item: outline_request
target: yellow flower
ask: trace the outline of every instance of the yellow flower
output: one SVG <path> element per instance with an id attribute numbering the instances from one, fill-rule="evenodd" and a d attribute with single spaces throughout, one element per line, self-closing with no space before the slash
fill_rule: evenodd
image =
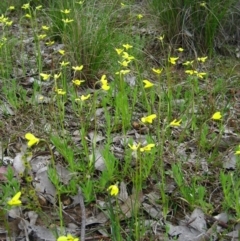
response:
<path id="1" fill-rule="evenodd" d="M 104 76 L 103 74 L 100 80 L 100 81 L 102 84 L 102 85 L 106 84 L 104 85 L 108 84 L 106 77 L 105 73 Z"/>
<path id="2" fill-rule="evenodd" d="M 62 49 L 58 50 L 58 52 L 62 55 L 66 54 L 65 53 L 65 50 L 60 50 Z"/>
<path id="3" fill-rule="evenodd" d="M 147 80 L 143 80 L 144 85 L 145 84 L 144 88 L 149 88 L 153 86 L 154 84 Z"/>
<path id="4" fill-rule="evenodd" d="M 42 35 L 38 35 L 38 39 L 41 40 L 45 38 L 46 38 L 47 35 L 45 34 L 40 34 Z"/>
<path id="5" fill-rule="evenodd" d="M 122 58 L 125 59 L 129 59 L 129 54 L 128 53 L 124 51 L 122 55 Z"/>
<path id="6" fill-rule="evenodd" d="M 61 10 L 61 12 L 65 14 L 69 14 L 71 11 L 71 9 L 64 9 L 66 10 Z"/>
<path id="7" fill-rule="evenodd" d="M 194 61 L 187 61 L 182 64 L 186 66 L 192 65 Z"/>
<path id="8" fill-rule="evenodd" d="M 61 63 L 60 61 L 60 65 L 63 66 L 61 67 L 69 65 L 71 63 L 62 61 Z"/>
<path id="9" fill-rule="evenodd" d="M 222 116 L 220 112 L 218 112 L 220 111 L 216 112 L 212 115 L 211 119 L 216 120 L 221 120 Z"/>
<path id="10" fill-rule="evenodd" d="M 124 49 L 115 48 L 116 51 L 119 56 L 124 50 Z"/>
<path id="11" fill-rule="evenodd" d="M 202 79 L 203 79 L 203 77 L 207 74 L 204 72 L 199 72 L 201 73 L 198 72 L 196 73 L 197 77 L 198 77 Z"/>
<path id="12" fill-rule="evenodd" d="M 45 25 L 44 24 L 41 28 L 43 29 L 41 30 L 47 30 L 45 31 L 49 30 L 49 27 Z"/>
<path id="13" fill-rule="evenodd" d="M 44 80 L 48 80 L 51 76 L 51 74 L 48 74 L 40 73 L 40 75 L 43 79 Z"/>
<path id="14" fill-rule="evenodd" d="M 75 2 L 78 4 L 81 5 L 85 2 L 84 1 Z"/>
<path id="15" fill-rule="evenodd" d="M 4 24 L 6 24 L 6 26 L 11 26 L 13 22 L 14 21 L 8 21 Z"/>
<path id="16" fill-rule="evenodd" d="M 155 144 L 149 144 L 141 148 L 140 149 L 141 152 L 147 151 L 151 151 L 152 148 L 155 147 Z"/>
<path id="17" fill-rule="evenodd" d="M 114 74 L 120 75 L 118 74 L 123 75 L 124 75 L 130 72 L 130 70 L 121 70 L 117 72 Z"/>
<path id="18" fill-rule="evenodd" d="M 184 49 L 180 47 L 181 48 L 176 49 L 180 52 L 183 52 L 184 50 Z"/>
<path id="19" fill-rule="evenodd" d="M 163 41 L 163 40 L 165 36 L 163 35 L 162 35 L 157 38 L 161 41 Z"/>
<path id="20" fill-rule="evenodd" d="M 116 196 L 119 192 L 119 189 L 117 185 L 112 185 L 108 187 L 107 191 L 110 191 L 110 195 L 112 196 Z"/>
<path id="21" fill-rule="evenodd" d="M 61 72 L 58 74 L 54 74 L 54 79 L 56 80 L 61 76 Z"/>
<path id="22" fill-rule="evenodd" d="M 12 206 L 16 206 L 21 204 L 22 203 L 20 199 L 21 195 L 21 192 L 17 192 L 19 193 L 16 193 L 14 197 L 6 203 L 8 203 L 8 205 Z"/>
<path id="23" fill-rule="evenodd" d="M 121 45 L 127 50 L 133 47 L 132 45 L 126 44 Z"/>
<path id="24" fill-rule="evenodd" d="M 100 80 L 101 84 L 102 84 L 101 88 L 104 90 L 106 90 L 106 91 L 110 89 L 110 85 L 109 87 L 108 82 L 106 78 L 106 75 L 102 75 L 102 76 Z"/>
<path id="25" fill-rule="evenodd" d="M 56 42 L 52 41 L 49 41 L 45 43 L 47 46 L 50 46 L 54 44 Z"/>
<path id="26" fill-rule="evenodd" d="M 30 8 L 30 4 L 28 3 L 26 4 L 24 4 L 21 8 L 25 9 L 29 9 Z"/>
<path id="27" fill-rule="evenodd" d="M 73 84 L 77 85 L 75 86 L 80 86 L 82 82 L 83 84 L 84 80 L 80 80 L 76 79 L 77 80 L 72 80 Z"/>
<path id="28" fill-rule="evenodd" d="M 7 9 L 10 10 L 15 10 L 15 7 L 13 6 L 11 6 Z"/>
<path id="29" fill-rule="evenodd" d="M 28 147 L 32 147 L 34 145 L 39 143 L 40 139 L 36 137 L 32 134 L 31 133 L 27 133 L 26 132 L 25 137 L 28 141 Z"/>
<path id="30" fill-rule="evenodd" d="M 163 69 L 158 69 L 152 68 L 152 71 L 157 74 L 160 75 L 162 73 Z"/>
<path id="31" fill-rule="evenodd" d="M 4 23 L 8 21 L 8 18 L 6 17 L 4 17 L 3 13 L 0 17 L 0 23 Z"/>
<path id="32" fill-rule="evenodd" d="M 178 122 L 177 119 L 174 119 L 170 124 L 170 126 L 180 126 L 180 124 L 182 120 L 181 118 Z"/>
<path id="33" fill-rule="evenodd" d="M 40 10 L 42 7 L 42 5 L 40 5 L 36 7 L 36 10 Z"/>
<path id="34" fill-rule="evenodd" d="M 81 71 L 83 69 L 83 65 L 79 66 L 73 66 L 72 69 L 74 69 L 76 71 Z"/>
<path id="35" fill-rule="evenodd" d="M 135 59 L 135 58 L 127 53 L 128 52 L 123 52 L 122 58 L 128 61 L 130 61 L 134 59 Z"/>
<path id="36" fill-rule="evenodd" d="M 75 20 L 71 19 L 65 18 L 67 19 L 62 19 L 62 20 L 65 24 L 70 23 L 74 21 Z"/>
<path id="37" fill-rule="evenodd" d="M 67 92 L 62 90 L 64 89 L 57 89 L 56 91 L 58 95 L 65 95 L 66 93 Z"/>
<path id="38" fill-rule="evenodd" d="M 202 7 L 206 7 L 206 2 L 201 2 L 199 5 Z"/>
<path id="39" fill-rule="evenodd" d="M 70 234 L 66 235 L 68 236 L 62 236 L 58 237 L 57 241 L 78 241 L 79 239 L 80 238 L 75 238 Z"/>
<path id="40" fill-rule="evenodd" d="M 192 75 L 197 71 L 192 70 L 187 70 L 184 72 L 190 75 Z"/>
<path id="41" fill-rule="evenodd" d="M 142 117 L 141 120 L 143 123 L 152 123 L 153 119 L 157 118 L 156 117 L 156 114 L 154 114 L 144 117 Z"/>
<path id="42" fill-rule="evenodd" d="M 101 88 L 104 90 L 106 90 L 106 91 L 110 89 L 110 86 L 107 84 L 103 84 Z"/>
<path id="43" fill-rule="evenodd" d="M 125 60 L 121 62 L 119 60 L 118 62 L 119 64 L 125 67 L 129 66 L 127 65 L 132 61 L 128 60 L 128 61 Z"/>
<path id="44" fill-rule="evenodd" d="M 142 14 L 138 14 L 137 17 L 139 20 L 144 17 L 143 16 Z"/>
<path id="45" fill-rule="evenodd" d="M 137 151 L 137 150 L 140 146 L 142 144 L 138 143 L 137 145 L 133 144 L 133 145 L 128 144 L 128 146 L 129 146 L 131 150 L 136 151 Z"/>
<path id="46" fill-rule="evenodd" d="M 31 18 L 31 15 L 29 14 L 25 14 L 26 19 L 27 18 Z"/>
<path id="47" fill-rule="evenodd" d="M 179 57 L 170 57 L 169 60 L 170 63 L 174 65 L 176 64 L 176 59 L 177 61 Z"/>
<path id="48" fill-rule="evenodd" d="M 198 57 L 197 60 L 204 63 L 208 57 L 206 56 L 204 57 Z"/>
<path id="49" fill-rule="evenodd" d="M 84 101 L 90 98 L 91 95 L 89 94 L 85 96 L 83 95 L 80 97 L 82 101 Z"/>

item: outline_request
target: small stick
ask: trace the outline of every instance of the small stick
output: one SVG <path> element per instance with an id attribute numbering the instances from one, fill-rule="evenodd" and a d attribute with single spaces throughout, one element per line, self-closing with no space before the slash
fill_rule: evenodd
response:
<path id="1" fill-rule="evenodd" d="M 62 209 L 62 212 L 72 220 L 75 224 L 80 225 L 81 225 L 81 223 L 76 221 L 74 218 L 65 211 Z"/>
<path id="2" fill-rule="evenodd" d="M 83 195 L 80 187 L 78 188 L 79 196 L 79 202 L 81 210 L 81 236 L 80 240 L 83 241 L 85 241 L 85 235 L 86 219 L 86 213 L 83 197 Z"/>
<path id="3" fill-rule="evenodd" d="M 217 224 L 218 226 L 218 221 L 215 221 L 211 227 L 210 227 L 206 233 L 200 236 L 196 239 L 194 240 L 199 241 L 209 241 L 211 239 L 211 235 L 215 232 L 216 232 Z"/>

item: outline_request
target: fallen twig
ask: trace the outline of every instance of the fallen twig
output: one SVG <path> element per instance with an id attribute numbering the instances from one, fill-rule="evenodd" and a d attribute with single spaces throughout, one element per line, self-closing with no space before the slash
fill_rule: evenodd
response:
<path id="1" fill-rule="evenodd" d="M 85 235 L 86 219 L 86 212 L 84 202 L 83 196 L 80 186 L 78 189 L 79 198 L 79 202 L 81 210 L 81 236 L 80 240 L 83 241 L 85 241 Z"/>

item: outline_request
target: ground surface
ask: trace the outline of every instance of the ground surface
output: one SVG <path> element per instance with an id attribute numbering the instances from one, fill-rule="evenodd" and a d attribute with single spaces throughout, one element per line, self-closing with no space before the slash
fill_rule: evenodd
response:
<path id="1" fill-rule="evenodd" d="M 99 99 L 93 112 L 93 102 L 86 103 L 86 109 L 92 110 L 78 117 L 72 108 L 70 95 L 65 103 L 65 115 L 63 123 L 60 124 L 61 114 L 57 112 L 57 102 L 52 93 L 52 82 L 39 81 L 34 45 L 34 40 L 30 27 L 18 24 L 16 15 L 15 22 L 10 31 L 13 36 L 12 60 L 11 79 L 0 78 L 1 94 L 0 117 L 1 155 L 3 159 L 0 175 L 1 185 L 6 185 L 5 173 L 7 164 L 15 173 L 14 178 L 20 184 L 23 197 L 24 209 L 12 209 L 7 218 L 2 210 L 0 225 L 2 229 L 2 239 L 6 238 L 6 233 L 14 239 L 45 240 L 54 240 L 62 223 L 66 232 L 80 237 L 82 220 L 86 222 L 86 240 L 111 240 L 111 221 L 108 215 L 109 202 L 118 214 L 124 240 L 134 240 L 128 227 L 132 221 L 139 226 L 140 240 L 237 240 L 239 227 L 234 207 L 224 208 L 224 196 L 219 178 L 221 171 L 237 176 L 239 169 L 238 158 L 235 154 L 235 149 L 240 143 L 240 91 L 239 87 L 240 69 L 239 59 L 234 55 L 215 55 L 202 69 L 208 73 L 208 77 L 198 82 L 198 89 L 194 94 L 195 105 L 187 101 L 190 87 L 187 81 L 182 63 L 189 58 L 188 53 L 171 69 L 173 78 L 174 94 L 172 105 L 175 110 L 174 116 L 186 116 L 184 124 L 177 128 L 171 128 L 163 143 L 155 143 L 158 149 L 162 145 L 162 152 L 154 162 L 153 171 L 143 183 L 142 191 L 136 195 L 132 187 L 131 170 L 119 184 L 120 192 L 118 198 L 107 197 L 106 193 L 95 193 L 93 200 L 85 198 L 86 217 L 82 217 L 84 208 L 80 206 L 82 194 L 79 190 L 72 195 L 61 195 L 62 208 L 56 199 L 58 191 L 48 176 L 48 167 L 51 162 L 51 153 L 45 145 L 36 146 L 29 154 L 30 167 L 25 170 L 24 175 L 32 177 L 30 181 L 19 175 L 18 162 L 22 162 L 27 148 L 24 136 L 27 131 L 50 142 L 50 147 L 55 157 L 56 169 L 64 186 L 70 186 L 71 178 L 80 183 L 84 175 L 81 171 L 88 162 L 83 162 L 74 173 L 69 171 L 66 160 L 73 146 L 75 160 L 87 160 L 81 153 L 85 147 L 81 144 L 84 137 L 89 149 L 89 154 L 94 153 L 95 163 L 93 177 L 97 181 L 104 165 L 103 148 L 111 140 L 109 149 L 118 161 L 119 172 L 123 172 L 122 168 L 126 151 L 126 140 L 146 141 L 149 132 L 153 141 L 157 139 L 157 125 L 164 125 L 166 118 L 162 118 L 160 122 L 150 127 L 143 124 L 140 120 L 146 111 L 141 104 L 137 105 L 131 121 L 131 128 L 123 135 L 121 120 L 113 125 L 110 132 L 107 132 L 103 106 Z M 191 186 L 195 191 L 201 184 L 206 190 L 205 202 L 202 206 L 196 202 L 190 203 L 182 196 L 180 187 L 175 182 L 172 166 L 177 163 L 181 163 L 181 170 L 184 176 L 184 186 Z M 41 44 L 43 66 L 46 71 L 51 70 L 53 65 L 62 60 L 61 54 L 53 59 L 52 53 L 65 46 L 57 41 L 52 47 Z M 159 33 L 152 33 L 153 39 L 148 36 L 145 45 L 146 61 L 156 66 L 163 55 L 159 51 L 159 44 L 154 45 L 154 37 Z M 162 172 L 158 170 L 160 159 L 163 160 L 164 173 L 166 174 L 165 193 L 169 200 L 167 216 L 165 214 L 160 190 Z M 220 109 L 224 112 L 223 122 L 211 121 L 211 114 Z M 79 94 L 94 94 L 96 90 L 92 88 L 92 83 L 77 90 Z M 208 113 L 207 132 L 201 132 L 195 127 L 204 122 L 206 113 Z M 162 91 L 167 90 L 167 76 L 163 75 L 161 85 Z M 143 74 L 150 77 L 157 85 L 157 79 L 149 69 Z M 134 86 L 137 80 L 131 75 L 124 80 Z M 49 140 L 50 133 L 58 135 L 63 140 L 62 144 L 53 138 Z M 87 123 L 85 133 L 81 133 L 81 123 Z M 193 128 L 191 118 L 194 114 L 198 118 Z M 155 93 L 154 100 L 157 104 L 159 98 L 159 93 Z M 64 132 L 59 133 L 59 125 L 63 125 Z M 114 110 L 110 105 L 108 111 L 114 114 Z M 129 170 L 136 166 L 134 159 Z M 137 210 L 138 220 L 132 217 Z M 135 34 L 145 29 L 134 29 Z M 41 92 L 33 89 L 38 85 Z M 69 153 L 60 152 L 65 148 Z M 69 85 L 72 76 L 69 72 Z M 62 221 L 58 213 L 63 215 Z M 181 92 L 176 90 L 181 86 Z M 161 113 L 162 117 L 167 113 Z M 176 114 L 177 109 L 180 114 Z"/>

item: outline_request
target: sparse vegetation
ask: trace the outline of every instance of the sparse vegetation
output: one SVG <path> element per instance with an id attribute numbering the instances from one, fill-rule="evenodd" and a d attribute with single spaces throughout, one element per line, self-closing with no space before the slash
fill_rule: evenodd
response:
<path id="1" fill-rule="evenodd" d="M 21 234 L 51 240 L 66 241 L 89 240 L 169 240 L 169 237 L 193 240 L 201 235 L 212 235 L 213 240 L 222 240 L 233 231 L 240 218 L 239 193 L 239 156 L 240 152 L 239 119 L 240 112 L 239 81 L 240 70 L 237 55 L 223 56 L 218 53 L 222 45 L 237 49 L 236 42 L 227 42 L 235 26 L 228 19 L 234 6 L 234 15 L 240 10 L 237 6 L 238 1 L 156 1 L 94 1 L 4 1 L 0 8 L 0 153 L 0 193 L 0 225 L 11 239 Z M 220 35 L 225 35 L 226 40 L 217 45 Z M 195 221 L 202 224 L 201 228 L 194 226 Z M 228 24 L 231 24 L 231 33 L 228 33 Z M 188 232 L 192 226 L 197 232 Z M 222 229 L 215 230 L 217 223 Z M 222 219 L 223 213 L 229 218 Z"/>

